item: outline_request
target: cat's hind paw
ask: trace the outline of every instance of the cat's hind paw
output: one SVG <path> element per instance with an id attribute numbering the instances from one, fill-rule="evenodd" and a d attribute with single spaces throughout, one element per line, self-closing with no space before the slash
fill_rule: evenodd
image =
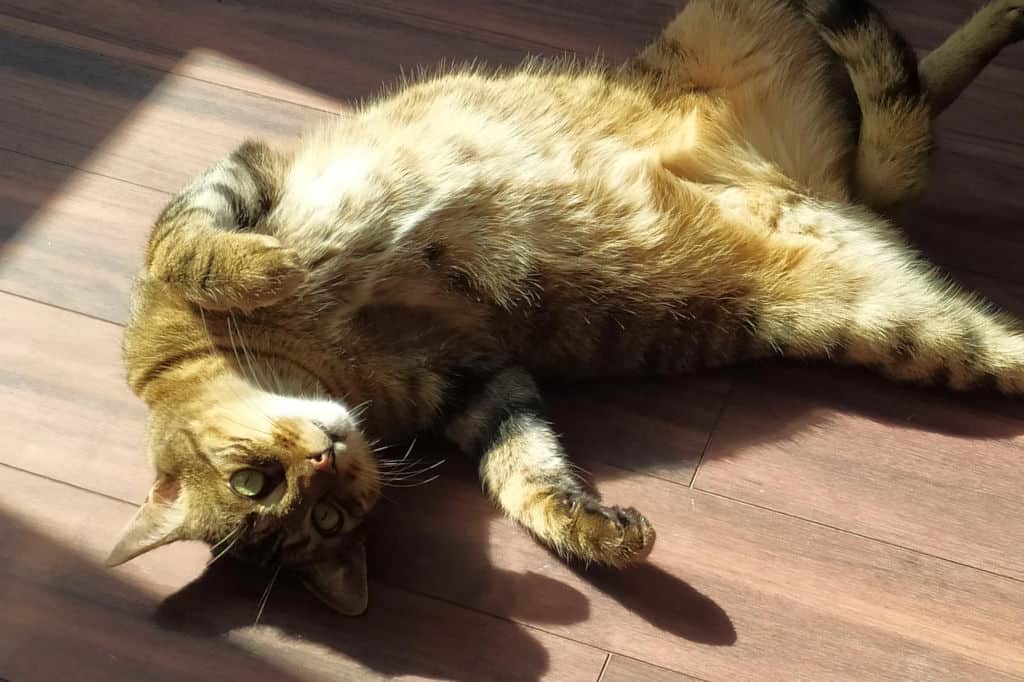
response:
<path id="1" fill-rule="evenodd" d="M 980 10 L 979 14 L 985 16 L 990 23 L 994 35 L 1003 37 L 1008 44 L 1024 40 L 1024 0 L 992 0 Z"/>

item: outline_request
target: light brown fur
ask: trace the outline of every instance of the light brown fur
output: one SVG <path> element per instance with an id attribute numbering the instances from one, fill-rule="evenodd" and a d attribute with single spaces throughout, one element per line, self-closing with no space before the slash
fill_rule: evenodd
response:
<path id="1" fill-rule="evenodd" d="M 949 64 L 982 62 L 1019 32 L 1017 3 L 998 1 L 1007 28 L 998 40 L 980 36 L 971 23 L 925 64 L 922 87 L 912 53 L 869 6 L 861 2 L 694 0 L 638 58 L 622 68 L 535 63 L 504 73 L 459 69 L 414 83 L 316 129 L 286 153 L 250 142 L 172 201 L 154 230 L 124 345 L 130 385 L 151 407 L 158 483 L 147 512 L 171 510 L 168 533 L 151 533 L 117 559 L 183 536 L 215 541 L 255 512 L 223 483 L 232 468 L 218 459 L 212 441 L 251 440 L 243 458 L 271 457 L 300 472 L 324 444 L 315 407 L 288 401 L 295 414 L 267 415 L 277 396 L 324 398 L 346 424 L 347 450 L 327 488 L 364 514 L 379 494 L 378 472 L 361 433 L 395 442 L 435 429 L 479 459 L 483 485 L 505 511 L 562 554 L 619 566 L 649 554 L 655 531 L 636 510 L 605 506 L 578 481 L 542 413 L 534 377 L 673 374 L 765 356 L 822 357 L 873 367 L 894 378 L 961 389 L 990 384 L 1009 394 L 1024 392 L 1024 337 L 1016 323 L 947 284 L 914 254 L 880 214 L 915 198 L 925 186 L 932 117 L 972 79 Z M 320 595 L 349 613 L 362 601 L 345 600 L 360 575 L 362 553 L 340 552 L 342 584 L 309 573 Z M 312 503 L 288 487 L 294 502 L 263 506 L 258 522 L 300 523 Z M 366 405 L 357 429 L 348 409 Z"/>

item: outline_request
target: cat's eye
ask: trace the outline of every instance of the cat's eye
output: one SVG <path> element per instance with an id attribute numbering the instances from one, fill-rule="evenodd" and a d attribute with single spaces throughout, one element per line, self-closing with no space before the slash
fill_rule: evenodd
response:
<path id="1" fill-rule="evenodd" d="M 320 532 L 327 534 L 335 532 L 343 525 L 343 512 L 333 505 L 325 502 L 319 502 L 314 507 L 312 513 L 312 519 L 313 523 Z"/>
<path id="2" fill-rule="evenodd" d="M 263 472 L 257 469 L 241 469 L 230 476 L 230 485 L 235 492 L 243 496 L 251 498 L 258 498 L 270 492 L 270 478 Z"/>

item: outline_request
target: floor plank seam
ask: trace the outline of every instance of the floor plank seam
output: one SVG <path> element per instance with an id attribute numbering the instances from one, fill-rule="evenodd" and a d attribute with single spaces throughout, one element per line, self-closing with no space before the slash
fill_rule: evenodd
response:
<path id="1" fill-rule="evenodd" d="M 44 474 L 3 462 L 0 462 L 0 467 L 15 471 L 80 491 L 99 496 L 112 501 L 128 505 L 134 508 L 138 507 L 140 503 L 130 501 L 96 490 L 72 483 Z"/>
<path id="2" fill-rule="evenodd" d="M 85 312 L 66 307 L 55 303 L 38 299 L 0 287 L 0 294 L 8 296 L 32 303 L 50 308 L 98 322 L 122 328 L 125 326 L 122 322 L 108 319 Z"/>
<path id="3" fill-rule="evenodd" d="M 602 652 L 608 655 L 623 655 L 616 651 L 603 648 L 587 641 L 570 636 L 562 632 L 553 631 L 540 626 L 520 621 L 513 617 L 500 615 L 481 607 L 473 606 L 396 583 L 376 580 L 372 582 L 389 587 L 393 589 L 398 589 L 419 597 L 435 601 L 472 612 L 477 614 L 504 622 L 512 624 L 524 629 L 541 633 L 577 644 L 593 650 Z"/>
<path id="4" fill-rule="evenodd" d="M 735 385 L 735 379 L 730 379 L 728 388 L 723 398 L 717 414 L 714 419 L 708 432 L 707 438 L 701 452 L 687 487 L 693 490 L 695 481 L 706 454 L 710 448 L 714 435 L 734 393 Z"/>
<path id="5" fill-rule="evenodd" d="M 15 149 L 0 145 L 0 152 L 8 153 L 41 162 L 71 169 L 77 172 L 121 183 L 156 192 L 166 196 L 170 196 L 171 192 L 160 188 L 147 185 L 123 178 L 112 176 L 106 174 L 81 167 L 77 165 L 28 153 L 22 150 Z"/>
<path id="6" fill-rule="evenodd" d="M 819 521 L 752 502 L 702 488 L 694 487 L 694 491 L 714 497 L 761 510 L 770 513 L 810 524 L 833 531 L 908 552 L 990 575 L 999 578 L 1018 583 L 1024 584 L 1024 579 L 976 566 L 890 541 L 874 537 Z"/>
<path id="7" fill-rule="evenodd" d="M 432 32 L 442 36 L 455 34 L 475 39 L 480 35 L 501 40 L 497 45 L 506 46 L 508 41 L 520 43 L 525 47 L 533 47 L 564 52 L 574 52 L 567 47 L 533 39 L 523 35 L 503 32 L 463 23 L 440 19 L 427 14 L 422 14 L 399 9 L 383 10 L 374 10 L 364 5 L 357 5 L 358 10 L 365 12 L 369 11 L 371 16 L 375 16 L 395 24 L 417 30 L 422 30 L 424 24 L 419 22 L 425 22 L 434 26 Z M 441 29 L 444 25 L 457 30 L 453 32 Z"/>

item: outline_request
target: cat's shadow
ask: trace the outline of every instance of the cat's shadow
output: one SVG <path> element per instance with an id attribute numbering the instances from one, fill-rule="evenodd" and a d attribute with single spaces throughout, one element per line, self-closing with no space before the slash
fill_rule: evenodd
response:
<path id="1" fill-rule="evenodd" d="M 386 678 L 408 676 L 469 681 L 485 678 L 490 665 L 501 671 L 503 679 L 540 680 L 549 668 L 549 652 L 528 629 L 377 583 L 371 583 L 371 607 L 364 616 L 353 618 L 335 614 L 314 598 L 294 577 L 283 572 L 277 579 L 259 623 L 255 623 L 260 599 L 272 573 L 226 558 L 215 563 L 191 583 L 163 601 L 156 612 L 156 621 L 163 627 L 199 637 L 223 637 L 235 647 L 247 649 L 258 658 L 306 672 L 326 671 L 348 678 L 363 677 L 368 670 Z M 577 600 L 576 608 L 585 614 L 586 602 Z M 496 652 L 487 660 L 482 660 L 480 652 Z"/>

